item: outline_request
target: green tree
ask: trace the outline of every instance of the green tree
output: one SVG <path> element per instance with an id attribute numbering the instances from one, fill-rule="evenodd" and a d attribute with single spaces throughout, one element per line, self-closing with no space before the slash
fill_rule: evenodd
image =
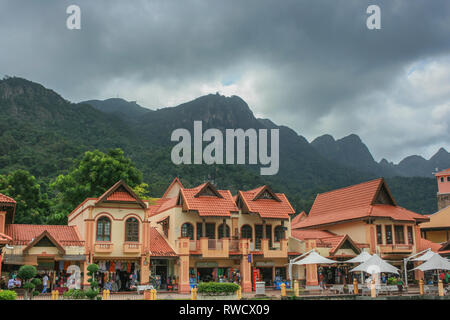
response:
<path id="1" fill-rule="evenodd" d="M 41 187 L 34 176 L 33 176 L 27 171 L 20 169 L 10 173 L 6 176 L 4 175 L 0 175 L 0 192 L 13 198 L 17 202 L 14 222 L 21 224 L 41 224 L 46 222 L 49 209 L 48 195 L 41 192 Z"/>
<path id="2" fill-rule="evenodd" d="M 66 216 L 79 204 L 88 197 L 98 197 L 119 180 L 122 179 L 141 196 L 148 194 L 148 185 L 142 182 L 142 173 L 135 166 L 131 159 L 124 156 L 124 152 L 120 149 L 113 149 L 105 153 L 98 150 L 90 151 L 85 152 L 81 159 L 75 160 L 74 165 L 66 175 L 59 175 L 54 182 L 49 185 L 55 196 L 54 209 L 50 221 L 54 223 L 65 223 Z"/>
<path id="3" fill-rule="evenodd" d="M 36 286 L 40 285 L 41 284 L 41 280 L 35 277 L 37 274 L 37 270 L 35 266 L 29 265 L 24 265 L 19 268 L 18 275 L 18 277 L 22 280 L 23 284 L 23 286 L 26 290 L 25 291 L 25 299 L 29 299 L 31 300 L 34 294 Z"/>
<path id="4" fill-rule="evenodd" d="M 96 264 L 90 264 L 87 268 L 88 271 L 87 276 L 89 276 L 88 283 L 89 281 L 90 287 L 86 292 L 86 296 L 90 299 L 92 300 L 94 299 L 98 296 L 99 292 L 99 285 L 97 280 L 96 279 L 96 275 L 99 269 L 98 265 Z"/>

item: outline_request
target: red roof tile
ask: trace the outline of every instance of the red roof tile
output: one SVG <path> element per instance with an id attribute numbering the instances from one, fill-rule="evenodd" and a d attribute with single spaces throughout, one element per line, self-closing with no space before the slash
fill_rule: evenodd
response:
<path id="1" fill-rule="evenodd" d="M 116 183 L 97 199 L 96 203 L 98 204 L 107 201 L 117 201 L 134 202 L 138 204 L 143 208 L 147 208 L 147 206 L 135 193 L 122 179 Z"/>
<path id="2" fill-rule="evenodd" d="M 294 217 L 291 221 L 291 229 L 295 229 L 297 224 L 301 221 L 307 217 L 305 212 L 303 210 L 302 212 Z"/>
<path id="3" fill-rule="evenodd" d="M 238 212 L 239 210 L 236 205 L 229 190 L 217 190 L 209 183 L 205 183 L 203 184 L 191 189 L 182 188 L 180 191 L 187 208 L 189 210 L 197 211 L 200 216 L 230 216 L 232 212 Z M 217 195 L 204 195 L 200 192 L 208 187 L 211 187 L 213 191 L 217 193 Z"/>
<path id="4" fill-rule="evenodd" d="M 162 235 L 160 234 L 156 228 L 151 227 L 150 230 L 150 247 L 151 255 L 154 256 L 176 256 L 176 253 L 174 251 L 166 241 Z"/>
<path id="5" fill-rule="evenodd" d="M 255 189 L 247 191 L 239 191 L 238 196 L 240 196 L 246 205 L 249 211 L 258 214 L 263 218 L 288 219 L 290 218 L 288 217 L 296 212 L 292 207 L 284 193 L 274 193 L 266 186 L 262 186 Z M 257 198 L 259 194 L 266 190 L 274 195 L 276 199 Z"/>
<path id="6" fill-rule="evenodd" d="M 420 238 L 420 250 L 416 250 L 420 252 L 429 248 L 434 252 L 438 252 L 442 247 L 442 245 L 438 243 L 435 243 L 429 240 L 422 238 Z"/>
<path id="7" fill-rule="evenodd" d="M 13 240 L 12 239 L 10 236 L 9 236 L 5 234 L 1 233 L 0 234 L 0 243 L 8 243 Z"/>
<path id="8" fill-rule="evenodd" d="M 315 239 L 319 239 L 323 238 L 337 236 L 333 233 L 328 231 L 322 230 L 301 230 L 293 229 L 295 230 L 291 230 L 291 236 L 299 240 Z"/>
<path id="9" fill-rule="evenodd" d="M 55 225 L 38 225 L 16 224 L 8 224 L 5 229 L 5 233 L 10 236 L 13 240 L 13 244 L 20 245 L 27 245 L 31 241 L 46 231 L 55 239 L 60 243 L 65 246 L 83 246 L 84 242 L 79 237 L 75 226 Z"/>
<path id="10" fill-rule="evenodd" d="M 12 198 L 7 196 L 0 193 L 0 203 L 11 203 L 16 204 L 16 201 Z"/>
<path id="11" fill-rule="evenodd" d="M 177 197 L 173 197 L 175 198 L 163 198 L 156 200 L 156 203 L 149 206 L 149 216 L 154 216 L 176 206 L 177 204 Z"/>
<path id="12" fill-rule="evenodd" d="M 109 196 L 107 198 L 108 201 L 129 201 L 134 202 L 137 200 L 131 196 L 128 192 L 122 191 L 115 191 Z"/>
<path id="13" fill-rule="evenodd" d="M 397 221 L 428 221 L 429 218 L 395 205 L 395 201 L 391 195 L 387 186 L 382 178 L 324 193 L 318 194 L 307 218 L 295 224 L 295 228 L 300 228 L 315 227 L 358 219 L 364 219 L 370 217 L 383 217 L 390 218 Z M 378 204 L 376 201 L 378 193 L 382 189 L 386 191 L 393 204 Z"/>

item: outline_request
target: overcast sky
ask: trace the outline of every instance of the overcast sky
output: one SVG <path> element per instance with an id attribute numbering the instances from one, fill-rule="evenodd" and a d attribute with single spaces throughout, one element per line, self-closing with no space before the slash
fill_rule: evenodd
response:
<path id="1" fill-rule="evenodd" d="M 397 162 L 407 155 L 418 154 L 428 158 L 442 146 L 450 151 L 450 0 L 369 1 L 363 0 L 242 0 L 80 1 L 40 1 L 0 0 L 0 74 L 24 77 L 54 90 L 70 101 L 118 97 L 136 101 L 141 105 L 152 109 L 180 104 L 205 94 L 219 92 L 225 95 L 237 95 L 243 98 L 258 117 L 269 118 L 279 125 L 288 125 L 310 141 L 327 132 L 337 139 L 352 133 L 358 134 L 367 145 L 377 161 L 383 158 Z M 66 25 L 66 9 L 71 3 L 81 7 L 81 30 L 67 30 Z M 381 9 L 381 30 L 367 30 L 367 6 L 377 3 Z"/>

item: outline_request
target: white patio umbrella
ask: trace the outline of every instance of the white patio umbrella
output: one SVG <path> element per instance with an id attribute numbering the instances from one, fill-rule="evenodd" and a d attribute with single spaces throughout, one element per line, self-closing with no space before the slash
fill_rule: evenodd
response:
<path id="1" fill-rule="evenodd" d="M 294 262 L 291 263 L 294 264 L 299 265 L 318 264 L 331 264 L 336 263 L 338 262 L 324 257 L 319 254 L 315 251 L 311 251 L 306 257 L 298 261 Z"/>
<path id="2" fill-rule="evenodd" d="M 434 252 L 430 250 L 430 251 L 425 252 L 424 254 L 416 258 L 410 260 L 413 261 L 426 261 L 428 260 L 435 255 L 437 254 L 435 253 Z"/>
<path id="3" fill-rule="evenodd" d="M 382 259 L 376 254 L 369 258 L 369 259 L 362 263 L 358 266 L 350 270 L 350 272 L 356 272 L 363 271 L 370 274 L 379 273 L 390 273 L 399 274 L 397 268 Z"/>
<path id="4" fill-rule="evenodd" d="M 447 259 L 442 257 L 438 254 L 434 254 L 433 256 L 422 264 L 412 270 L 428 271 L 431 270 L 450 270 L 450 263 Z"/>
<path id="5" fill-rule="evenodd" d="M 346 263 L 362 263 L 366 261 L 370 258 L 372 257 L 372 255 L 365 251 L 362 251 L 360 254 L 353 258 L 349 260 L 343 262 Z"/>

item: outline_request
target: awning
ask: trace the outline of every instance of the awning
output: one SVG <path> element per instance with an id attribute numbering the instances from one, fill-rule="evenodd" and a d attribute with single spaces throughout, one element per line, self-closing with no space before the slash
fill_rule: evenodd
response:
<path id="1" fill-rule="evenodd" d="M 382 259 L 376 254 L 369 258 L 369 259 L 358 266 L 349 271 L 352 272 L 358 272 L 362 271 L 370 274 L 379 273 L 393 273 L 398 274 L 398 269 L 392 265 L 388 263 Z"/>
<path id="2" fill-rule="evenodd" d="M 435 255 L 437 254 L 433 252 L 434 251 L 430 251 L 432 250 L 428 251 L 422 255 L 416 258 L 410 260 L 413 261 L 426 261 L 428 260 Z"/>
<path id="3" fill-rule="evenodd" d="M 310 253 L 304 258 L 298 261 L 291 263 L 294 264 L 299 265 L 318 264 L 331 264 L 336 263 L 338 262 L 324 257 L 314 251 Z"/>
<path id="4" fill-rule="evenodd" d="M 345 261 L 342 262 L 344 263 L 361 263 L 365 262 L 373 256 L 368 253 L 369 252 L 363 251 L 360 254 L 353 258 L 349 260 Z"/>
<path id="5" fill-rule="evenodd" d="M 450 263 L 447 259 L 442 257 L 438 254 L 434 254 L 431 258 L 419 266 L 411 270 L 429 271 L 427 270 L 450 270 Z"/>

